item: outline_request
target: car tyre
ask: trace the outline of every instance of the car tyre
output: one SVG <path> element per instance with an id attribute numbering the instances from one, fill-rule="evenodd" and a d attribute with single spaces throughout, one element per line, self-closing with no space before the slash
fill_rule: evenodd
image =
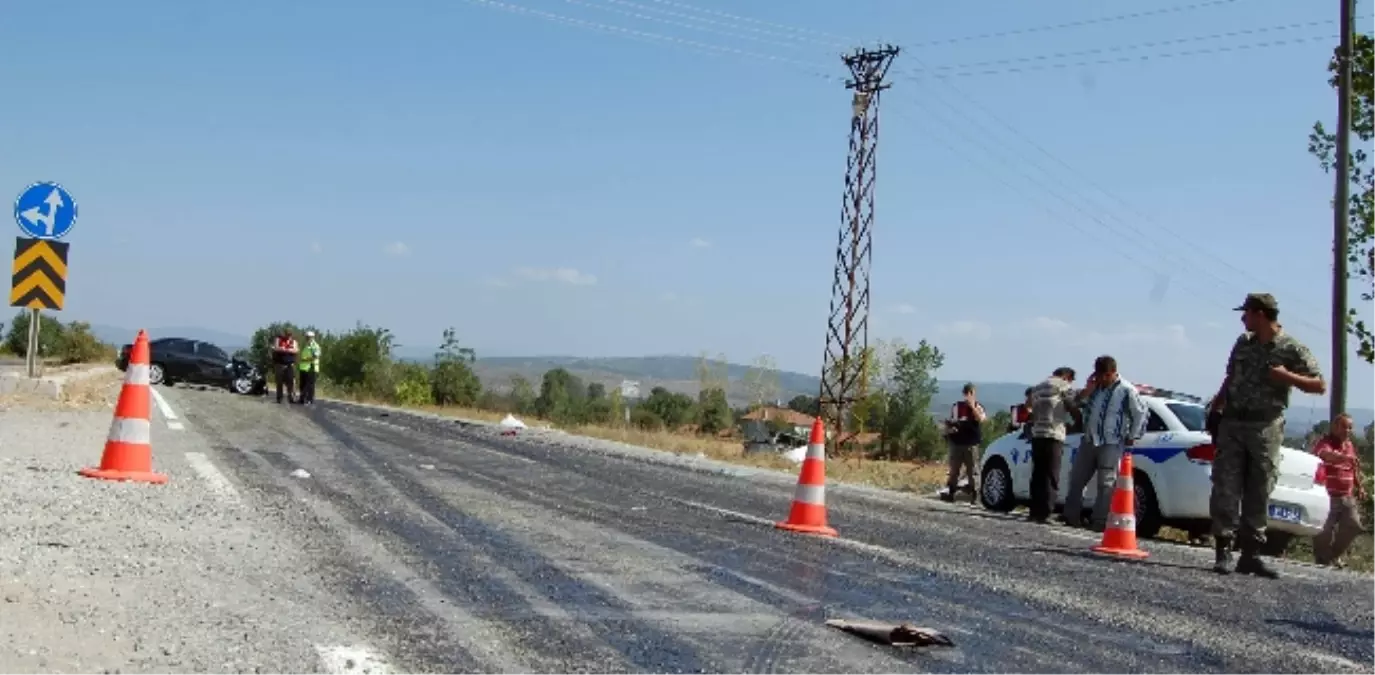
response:
<path id="1" fill-rule="evenodd" d="M 1159 532 L 1163 525 L 1163 518 L 1159 508 L 1157 497 L 1150 479 L 1143 472 L 1137 471 L 1133 474 L 1135 517 L 1136 522 L 1135 527 L 1137 536 L 1144 538 L 1154 538 Z"/>
<path id="2" fill-rule="evenodd" d="M 158 363 L 152 363 L 149 367 L 149 384 L 154 386 L 159 385 L 168 384 L 163 366 Z"/>
<path id="3" fill-rule="evenodd" d="M 1012 511 L 1015 506 L 1015 497 L 1010 469 L 1001 457 L 994 457 L 983 467 L 979 498 L 982 504 L 986 509 L 997 512 L 1006 513 Z"/>
<path id="4" fill-rule="evenodd" d="M 1260 547 L 1259 551 L 1260 555 L 1280 558 L 1285 556 L 1294 537 L 1293 533 L 1283 532 L 1279 532 L 1267 530 L 1265 543 Z"/>
<path id="5" fill-rule="evenodd" d="M 245 377 L 235 378 L 231 383 L 230 390 L 234 393 L 240 395 L 249 395 L 253 394 L 254 384 L 250 378 Z"/>

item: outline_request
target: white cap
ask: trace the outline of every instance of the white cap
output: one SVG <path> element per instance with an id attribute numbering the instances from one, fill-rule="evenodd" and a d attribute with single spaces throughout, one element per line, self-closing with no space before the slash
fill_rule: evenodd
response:
<path id="1" fill-rule="evenodd" d="M 305 333 L 306 337 L 315 337 L 315 332 L 312 330 L 307 330 Z"/>

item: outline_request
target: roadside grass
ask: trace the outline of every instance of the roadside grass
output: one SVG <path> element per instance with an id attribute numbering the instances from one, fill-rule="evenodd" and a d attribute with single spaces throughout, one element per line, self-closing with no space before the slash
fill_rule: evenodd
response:
<path id="1" fill-rule="evenodd" d="M 623 443 L 682 455 L 701 456 L 740 465 L 793 472 L 798 470 L 798 465 L 771 453 L 745 454 L 742 441 L 733 437 L 712 437 L 687 433 L 663 431 L 649 431 L 619 426 L 592 425 L 562 426 L 530 416 L 521 418 L 530 428 L 546 427 L 558 429 L 573 435 Z M 942 462 L 928 462 L 916 463 L 840 457 L 827 459 L 826 471 L 828 480 L 866 485 L 891 490 L 919 493 L 934 491 L 944 484 L 946 465 Z M 405 405 L 348 397 L 359 402 L 380 404 L 449 417 L 491 422 L 498 422 L 506 413 L 464 407 L 421 405 Z"/>

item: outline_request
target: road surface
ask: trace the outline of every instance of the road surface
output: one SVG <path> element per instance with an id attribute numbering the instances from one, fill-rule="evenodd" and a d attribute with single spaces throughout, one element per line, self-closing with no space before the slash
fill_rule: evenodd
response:
<path id="1" fill-rule="evenodd" d="M 1286 563 L 1281 581 L 1214 576 L 1207 552 L 1150 542 L 1151 558 L 1141 563 L 1108 561 L 1089 554 L 1090 536 L 915 497 L 832 486 L 830 516 L 842 537 L 828 540 L 780 532 L 770 525 L 788 511 L 792 481 L 771 474 L 729 475 L 663 464 L 595 442 L 552 436 L 501 437 L 493 430 L 331 402 L 304 409 L 219 392 L 158 388 L 165 401 L 154 435 L 201 458 L 172 482 L 194 484 L 222 518 L 253 525 L 263 542 L 243 564 L 298 577 L 296 612 L 316 616 L 314 631 L 303 626 L 299 642 L 313 644 L 326 669 L 444 672 L 1370 672 L 1375 661 L 1371 577 Z M 916 650 L 879 647 L 823 626 L 828 617 L 910 622 L 949 634 L 956 648 Z M 310 649 L 266 644 L 255 667 L 280 671 L 310 659 Z M 360 647 L 319 648 L 323 626 L 341 626 Z"/>

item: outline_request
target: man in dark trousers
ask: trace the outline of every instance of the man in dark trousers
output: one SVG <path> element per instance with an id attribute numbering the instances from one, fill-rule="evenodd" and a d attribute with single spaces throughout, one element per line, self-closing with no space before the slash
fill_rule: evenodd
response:
<path id="1" fill-rule="evenodd" d="M 283 402 L 283 392 L 285 388 L 287 402 L 295 403 L 295 388 L 296 362 L 299 351 L 299 346 L 290 329 L 285 329 L 272 343 L 272 352 L 276 381 L 276 399 L 279 404 Z"/>
<path id="2" fill-rule="evenodd" d="M 962 468 L 969 481 L 970 504 L 976 503 L 978 492 L 978 457 L 982 444 L 982 423 L 986 418 L 986 412 L 977 399 L 975 386 L 968 382 L 963 388 L 963 399 L 952 406 L 951 414 L 946 423 L 948 434 L 948 473 L 947 482 L 948 494 L 941 499 L 954 502 L 958 481 Z"/>
<path id="3" fill-rule="evenodd" d="M 1251 293 L 1238 308 L 1246 332 L 1236 340 L 1227 362 L 1225 379 L 1210 405 L 1210 414 L 1220 412 L 1220 419 L 1214 441 L 1216 450 L 1212 470 L 1210 507 L 1216 551 L 1214 571 L 1220 574 L 1241 573 L 1274 579 L 1279 574 L 1263 562 L 1258 553 L 1266 540 L 1269 496 L 1278 478 L 1285 419 L 1291 388 L 1321 396 L 1327 389 L 1318 363 L 1306 345 L 1284 331 L 1278 322 L 1279 310 L 1276 299 L 1269 293 Z M 1231 546 L 1238 533 L 1241 556 L 1233 567 Z"/>
<path id="4" fill-rule="evenodd" d="M 1080 414 L 1075 392 L 1072 387 L 1076 374 L 1071 367 L 1059 367 L 1047 379 L 1033 387 L 1031 398 L 1031 443 L 1032 465 L 1028 521 L 1043 524 L 1048 521 L 1058 496 L 1058 481 L 1066 432 L 1066 421 L 1071 415 L 1077 420 Z"/>

